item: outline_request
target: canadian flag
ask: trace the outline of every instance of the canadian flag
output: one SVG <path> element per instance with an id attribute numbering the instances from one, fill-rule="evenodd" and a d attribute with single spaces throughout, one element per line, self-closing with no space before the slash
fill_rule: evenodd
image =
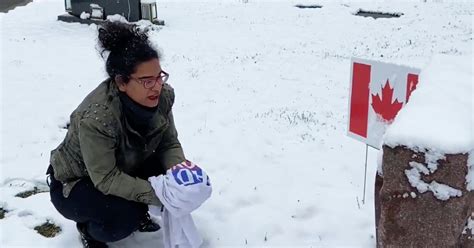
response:
<path id="1" fill-rule="evenodd" d="M 348 135 L 369 145 L 377 149 L 380 148 L 383 135 L 387 127 L 395 118 L 400 109 L 407 103 L 418 82 L 419 69 L 374 61 L 353 58 L 351 62 L 351 81 L 349 105 L 349 116 Z"/>

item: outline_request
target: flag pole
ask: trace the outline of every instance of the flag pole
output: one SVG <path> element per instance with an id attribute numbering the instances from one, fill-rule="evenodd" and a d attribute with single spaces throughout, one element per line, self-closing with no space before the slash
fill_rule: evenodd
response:
<path id="1" fill-rule="evenodd" d="M 364 181 L 363 194 L 363 198 L 362 203 L 365 204 L 366 187 L 367 177 L 367 170 L 368 154 L 368 146 L 366 143 L 366 149 L 365 166 Z"/>

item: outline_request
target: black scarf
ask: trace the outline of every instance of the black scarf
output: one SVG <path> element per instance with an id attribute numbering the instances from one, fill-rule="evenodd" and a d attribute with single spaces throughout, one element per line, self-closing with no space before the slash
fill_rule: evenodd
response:
<path id="1" fill-rule="evenodd" d="M 136 131 L 142 135 L 145 135 L 151 128 L 151 121 L 155 114 L 158 109 L 158 106 L 154 107 L 149 107 L 143 106 L 137 103 L 133 100 L 125 93 L 119 91 L 119 97 L 123 107 L 122 108 L 125 117 L 132 128 Z"/>

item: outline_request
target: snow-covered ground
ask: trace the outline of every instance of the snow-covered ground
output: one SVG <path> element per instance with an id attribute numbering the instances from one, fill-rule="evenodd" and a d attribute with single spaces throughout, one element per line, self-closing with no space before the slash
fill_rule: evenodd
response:
<path id="1" fill-rule="evenodd" d="M 436 53 L 472 56 L 473 43 L 472 24 L 474 8 L 472 3 L 455 1 L 373 1 L 369 2 L 303 1 L 273 2 L 228 0 L 202 2 L 158 1 L 158 16 L 166 21 L 166 26 L 151 33 L 152 39 L 164 53 L 163 68 L 170 73 L 170 82 L 176 90 L 175 118 L 181 141 L 188 158 L 207 170 L 213 183 L 214 195 L 193 215 L 207 246 L 375 247 L 373 184 L 376 167 L 376 150 L 369 151 L 368 185 L 365 205 L 362 203 L 365 145 L 346 136 L 350 60 L 351 56 L 396 63 L 423 68 Z M 74 223 L 65 219 L 55 211 L 46 192 L 23 199 L 13 195 L 35 187 L 44 188 L 50 151 L 60 143 L 65 134 L 64 127 L 71 112 L 89 91 L 105 78 L 104 63 L 96 49 L 96 26 L 57 22 L 56 17 L 64 12 L 64 0 L 37 0 L 0 16 L 0 88 L 1 92 L 0 189 L 0 206 L 8 211 L 0 222 L 0 247 L 80 247 Z M 135 234 L 111 247 L 161 247 L 161 232 L 150 234 Z M 405 13 L 401 18 L 375 20 L 352 15 L 359 9 Z M 33 228 L 47 219 L 62 227 L 62 232 L 54 238 L 41 237 Z M 293 6 L 298 3 L 316 3 L 324 6 L 320 9 L 300 9 Z"/>

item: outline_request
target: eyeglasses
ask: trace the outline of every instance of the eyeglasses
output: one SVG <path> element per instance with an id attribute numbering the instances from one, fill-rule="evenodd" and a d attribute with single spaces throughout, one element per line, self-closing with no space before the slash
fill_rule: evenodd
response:
<path id="1" fill-rule="evenodd" d="M 139 83 L 142 84 L 145 89 L 150 89 L 154 87 L 158 82 L 161 87 L 168 80 L 169 76 L 169 75 L 167 72 L 163 71 L 161 71 L 159 76 L 157 77 L 136 78 L 130 76 L 130 78 L 135 80 Z"/>

